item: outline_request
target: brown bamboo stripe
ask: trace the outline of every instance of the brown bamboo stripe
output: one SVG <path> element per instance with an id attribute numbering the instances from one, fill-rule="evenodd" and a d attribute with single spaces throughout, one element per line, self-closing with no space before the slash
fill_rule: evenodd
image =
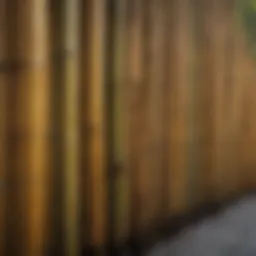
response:
<path id="1" fill-rule="evenodd" d="M 170 158 L 168 167 L 169 177 L 169 214 L 174 214 L 184 210 L 187 204 L 187 191 L 186 191 L 188 183 L 187 177 L 188 149 L 188 110 L 190 78 L 189 61 L 189 26 L 188 18 L 189 10 L 188 1 L 179 1 L 181 2 L 172 1 L 169 7 L 169 16 L 172 17 L 169 21 L 169 26 L 170 30 L 169 37 L 169 47 L 168 51 L 169 65 L 169 73 L 168 86 L 170 87 L 168 100 L 169 102 L 169 115 L 166 120 L 169 124 L 169 137 L 168 141 L 169 147 L 169 158 Z"/>
<path id="2" fill-rule="evenodd" d="M 227 194 L 232 194 L 237 190 L 239 178 L 238 174 L 240 167 L 239 159 L 238 155 L 238 132 L 241 120 L 240 121 L 241 109 L 241 94 L 242 96 L 241 87 L 236 79 L 237 70 L 237 45 L 236 34 L 237 30 L 236 21 L 237 17 L 236 12 L 236 4 L 231 2 L 226 6 L 227 10 L 226 19 L 227 17 L 227 27 L 228 25 L 227 34 L 228 38 L 226 44 L 226 66 L 225 70 L 226 76 L 225 92 L 226 116 L 227 128 L 226 132 L 227 140 L 227 150 L 226 148 L 227 156 L 227 174 L 226 179 L 228 180 L 227 185 Z"/>
<path id="3" fill-rule="evenodd" d="M 0 212 L 0 254 L 4 255 L 5 251 L 5 241 L 6 231 L 5 227 L 6 197 L 6 190 L 5 192 L 6 184 L 6 171 L 7 173 L 6 164 L 6 134 L 7 132 L 6 127 L 7 113 L 6 103 L 7 105 L 6 99 L 6 95 L 8 83 L 6 74 L 0 74 L 0 203 L 1 201 Z M 6 61 L 7 56 L 6 51 L 7 51 L 6 38 L 7 27 L 6 26 L 7 22 L 6 11 L 6 1 L 1 1 L 0 4 L 0 61 Z"/>
<path id="4" fill-rule="evenodd" d="M 27 189 L 29 168 L 29 154 L 30 148 L 28 145 L 28 141 L 23 138 L 14 141 L 11 137 L 11 133 L 6 136 L 8 141 L 7 158 L 8 169 L 7 186 L 7 193 L 6 220 L 8 233 L 6 235 L 6 253 L 14 255 L 19 254 L 25 256 L 28 242 L 26 222 L 28 207 Z M 8 59 L 27 59 L 31 57 L 27 48 L 32 46 L 29 22 L 29 10 L 28 6 L 32 3 L 27 2 L 21 7 L 19 1 L 8 2 L 7 10 L 8 22 L 8 33 L 7 37 L 8 53 Z M 30 85 L 28 81 L 29 77 L 29 72 L 20 72 L 8 77 L 7 105 L 8 109 L 8 131 L 19 130 L 25 130 L 31 125 L 28 107 Z M 25 47 L 24 41 L 28 41 Z"/>
<path id="5" fill-rule="evenodd" d="M 149 158 L 151 162 L 151 170 L 149 170 L 148 175 L 151 179 L 150 183 L 150 194 L 149 196 L 151 204 L 151 210 L 150 217 L 152 223 L 159 218 L 161 207 L 161 190 L 162 192 L 161 175 L 159 170 L 163 168 L 162 163 L 163 158 L 162 145 L 163 140 L 162 137 L 162 122 L 163 117 L 162 114 L 162 102 L 161 98 L 163 89 L 164 77 L 164 65 L 163 61 L 164 51 L 163 53 L 164 45 L 164 18 L 163 14 L 164 6 L 164 2 L 152 0 L 148 4 L 148 20 L 147 24 L 149 31 L 147 43 L 148 59 L 148 67 L 146 72 L 148 79 L 148 86 L 150 90 L 150 95 L 149 106 L 150 116 L 149 125 L 151 141 L 151 149 L 149 154 Z"/>
<path id="6" fill-rule="evenodd" d="M 130 171 L 127 167 L 127 153 L 126 148 L 127 136 L 127 131 L 125 123 L 125 102 L 126 94 L 125 85 L 126 54 L 127 26 L 127 8 L 128 0 L 116 0 L 114 3 L 114 22 L 113 26 L 114 31 L 113 36 L 113 55 L 114 61 L 113 65 L 114 93 L 114 134 L 114 158 L 115 166 L 113 166 L 114 170 L 114 190 L 115 194 L 114 199 L 114 236 L 115 243 L 122 243 L 129 237 L 129 210 L 130 204 L 129 183 Z"/>
<path id="7" fill-rule="evenodd" d="M 80 26 L 81 34 L 81 47 L 80 66 L 79 71 L 81 75 L 80 78 L 80 112 L 80 131 L 81 141 L 80 148 L 81 152 L 80 157 L 81 174 L 80 178 L 81 178 L 80 184 L 81 188 L 81 216 L 82 214 L 81 223 L 81 245 L 88 247 L 92 245 L 91 232 L 92 227 L 91 222 L 91 211 L 89 210 L 91 206 L 91 197 L 90 162 L 90 154 L 91 146 L 90 148 L 91 128 L 89 118 L 91 110 L 91 105 L 89 101 L 91 89 L 90 84 L 90 61 L 88 61 L 88 57 L 91 53 L 91 43 L 88 39 L 92 30 L 91 23 L 92 20 L 91 3 L 90 1 L 83 1 L 81 4 L 81 9 L 80 13 L 81 17 L 81 22 Z"/>
<path id="8" fill-rule="evenodd" d="M 198 176 L 200 180 L 198 184 L 199 188 L 198 194 L 200 198 L 198 198 L 199 201 L 203 201 L 211 198 L 214 190 L 214 184 L 213 182 L 214 178 L 213 161 L 212 157 L 213 151 L 212 144 L 213 146 L 213 126 L 214 124 L 213 119 L 212 94 L 211 90 L 213 87 L 213 75 L 212 71 L 213 55 L 212 46 L 213 36 L 211 30 L 210 24 L 213 23 L 212 10 L 212 1 L 199 1 L 197 5 L 198 10 L 197 15 L 197 23 L 196 25 L 198 29 L 197 37 L 198 47 L 197 73 L 198 83 L 198 100 L 197 113 L 198 117 L 197 121 L 198 133 Z"/>
<path id="9" fill-rule="evenodd" d="M 225 71 L 226 73 L 225 64 L 225 55 L 227 38 L 228 32 L 227 28 L 228 23 L 227 18 L 227 12 L 225 6 L 222 2 L 217 1 L 213 3 L 213 15 L 212 26 L 214 38 L 213 41 L 213 47 L 214 57 L 212 65 L 212 71 L 214 75 L 213 80 L 213 115 L 214 128 L 213 135 L 214 136 L 213 143 L 213 169 L 215 173 L 214 184 L 215 182 L 215 192 L 217 197 L 223 197 L 225 193 L 224 191 L 226 186 L 226 179 L 230 179 L 224 174 L 228 171 L 228 166 L 226 165 L 227 155 L 227 135 L 228 137 L 227 128 L 227 108 L 225 108 Z"/>
<path id="10" fill-rule="evenodd" d="M 141 164 L 143 156 L 143 140 L 145 140 L 146 133 L 142 134 L 143 128 L 148 125 L 143 118 L 145 114 L 143 111 L 143 103 L 147 97 L 144 91 L 143 80 L 143 6 L 143 2 L 139 0 L 140 1 L 130 1 L 128 4 L 128 30 L 127 53 L 127 78 L 126 91 L 127 99 L 126 97 L 127 131 L 128 131 L 127 136 L 128 144 L 127 142 L 128 157 L 127 162 L 130 175 L 131 209 L 130 215 L 131 219 L 131 234 L 134 234 L 141 230 L 141 226 L 145 226 L 145 219 L 142 215 L 144 208 L 148 208 L 141 203 L 145 203 L 146 195 L 142 195 L 147 192 L 148 173 L 145 174 L 145 181 L 142 180 L 143 176 L 142 172 L 143 168 Z"/>
<path id="11" fill-rule="evenodd" d="M 51 87 L 50 96 L 50 100 L 52 108 L 50 115 L 51 128 L 50 129 L 52 137 L 52 148 L 51 152 L 52 156 L 52 172 L 50 178 L 50 194 L 51 200 L 50 223 L 49 248 L 53 254 L 64 254 L 65 228 L 65 215 L 63 214 L 65 211 L 65 199 L 63 195 L 64 189 L 64 181 L 65 177 L 64 166 L 65 143 L 64 139 L 65 135 L 64 103 L 64 80 L 65 74 L 63 74 L 67 60 L 65 60 L 71 56 L 66 49 L 65 40 L 65 14 L 63 1 L 51 1 L 48 3 L 50 39 L 49 40 L 51 67 L 50 74 L 50 81 Z"/>
<path id="12" fill-rule="evenodd" d="M 248 63 L 248 58 L 246 50 L 246 43 L 244 39 L 244 36 L 240 21 L 238 18 L 236 25 L 236 38 L 235 43 L 236 51 L 235 58 L 236 56 L 235 67 L 235 79 L 236 83 L 235 84 L 238 91 L 237 93 L 237 97 L 240 103 L 237 108 L 237 117 L 240 122 L 237 130 L 238 136 L 238 163 L 240 167 L 238 174 L 238 188 L 242 189 L 246 189 L 248 185 L 248 178 L 245 164 L 247 156 L 246 156 L 248 151 L 246 151 L 247 147 L 246 143 L 247 139 L 247 132 L 245 129 L 248 123 L 246 121 L 247 111 L 246 103 L 248 100 L 246 95 L 248 84 L 246 83 L 247 79 L 248 69 L 249 68 Z"/>
<path id="13" fill-rule="evenodd" d="M 77 14 L 80 6 L 77 0 L 65 1 L 64 14 L 64 41 L 63 43 L 64 49 L 68 49 L 69 52 L 73 52 L 72 58 L 66 58 L 63 73 L 65 75 L 63 87 L 64 91 L 64 105 L 63 109 L 65 118 L 64 122 L 65 146 L 64 158 L 65 162 L 64 194 L 65 198 L 64 218 L 65 224 L 64 223 L 65 231 L 65 255 L 79 255 L 80 248 L 78 243 L 79 239 L 79 231 L 78 227 L 79 213 L 79 185 L 78 181 L 79 177 L 78 152 L 79 152 L 78 121 L 78 92 L 79 79 L 78 68 L 78 56 L 79 52 L 78 49 L 79 45 L 78 33 L 79 29 L 78 26 L 79 18 Z"/>
<path id="14" fill-rule="evenodd" d="M 102 246 L 106 241 L 107 223 L 107 180 L 106 151 L 106 140 L 105 97 L 105 53 L 105 49 L 106 3 L 104 0 L 97 0 L 95 1 L 89 1 L 87 6 L 90 11 L 89 17 L 84 17 L 88 23 L 88 30 L 85 36 L 87 36 L 89 50 L 88 55 L 84 55 L 86 66 L 89 70 L 87 82 L 88 83 L 82 86 L 88 86 L 86 89 L 88 95 L 84 95 L 84 99 L 88 99 L 88 112 L 84 107 L 83 109 L 88 115 L 88 120 L 86 121 L 88 129 L 88 135 L 87 139 L 89 139 L 83 143 L 88 143 L 88 178 L 90 186 L 89 205 L 88 209 L 90 226 L 90 233 L 89 237 L 91 246 Z"/>

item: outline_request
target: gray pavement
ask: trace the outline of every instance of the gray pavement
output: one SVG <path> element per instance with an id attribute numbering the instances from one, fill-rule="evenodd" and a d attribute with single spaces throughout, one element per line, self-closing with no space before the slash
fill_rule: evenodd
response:
<path id="1" fill-rule="evenodd" d="M 196 225 L 189 227 L 173 239 L 164 241 L 156 245 L 148 254 L 148 256 L 163 256 L 167 255 L 174 256 L 233 256 L 256 256 L 256 196 L 252 196 L 244 199 L 224 210 L 215 216 L 204 220 Z"/>

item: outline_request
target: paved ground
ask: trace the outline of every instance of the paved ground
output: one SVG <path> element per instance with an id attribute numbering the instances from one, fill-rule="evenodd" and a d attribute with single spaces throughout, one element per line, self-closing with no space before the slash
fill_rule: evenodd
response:
<path id="1" fill-rule="evenodd" d="M 195 226 L 183 231 L 178 237 L 169 241 L 168 240 L 161 243 L 154 247 L 148 254 L 148 256 L 213 256 L 256 256 L 256 196 L 252 196 L 238 202 L 216 216 L 205 220 Z"/>

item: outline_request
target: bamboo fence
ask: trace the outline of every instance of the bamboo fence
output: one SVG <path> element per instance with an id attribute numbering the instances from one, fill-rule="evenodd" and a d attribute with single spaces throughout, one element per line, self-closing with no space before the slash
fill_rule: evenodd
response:
<path id="1" fill-rule="evenodd" d="M 87 248 L 98 248 L 98 255 L 105 254 L 104 246 L 122 244 L 130 238 L 144 235 L 165 225 L 171 217 L 185 213 L 205 202 L 219 202 L 229 197 L 256 188 L 256 122 L 254 116 L 256 109 L 255 92 L 255 65 L 247 46 L 245 32 L 238 19 L 234 1 L 176 0 L 12 0 L 0 0 L 0 255 L 80 255 L 92 252 Z"/>

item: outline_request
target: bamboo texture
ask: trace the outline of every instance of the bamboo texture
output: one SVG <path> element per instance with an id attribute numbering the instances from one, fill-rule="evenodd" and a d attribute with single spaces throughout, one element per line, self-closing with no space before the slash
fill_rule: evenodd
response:
<path id="1" fill-rule="evenodd" d="M 184 213 L 205 202 L 220 201 L 230 196 L 255 188 L 256 148 L 256 122 L 253 115 L 256 109 L 255 92 L 255 64 L 248 49 L 244 30 L 236 12 L 234 1 L 144 0 L 12 0 L 0 0 L 0 255 L 82 255 L 89 248 L 98 248 L 98 255 L 105 255 L 104 246 L 121 244 L 131 237 L 138 237 L 165 225 L 169 218 Z"/>

